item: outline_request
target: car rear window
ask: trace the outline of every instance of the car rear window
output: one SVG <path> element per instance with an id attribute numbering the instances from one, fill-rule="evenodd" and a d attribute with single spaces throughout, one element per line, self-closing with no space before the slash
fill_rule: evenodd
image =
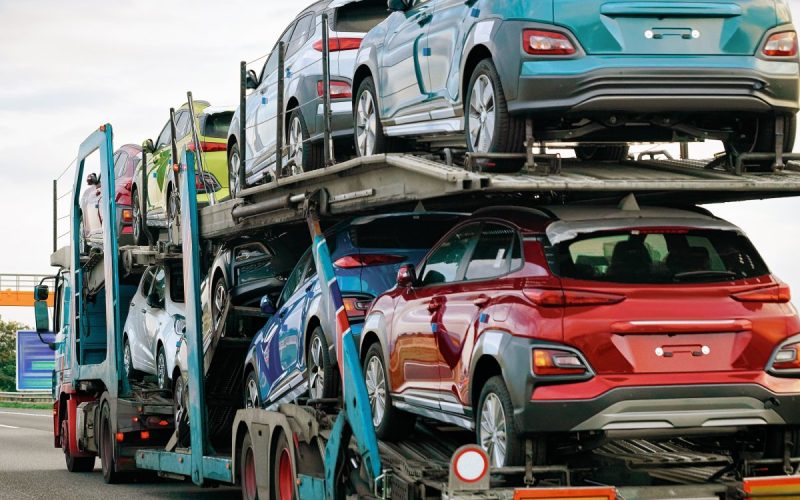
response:
<path id="1" fill-rule="evenodd" d="M 382 217 L 363 224 L 356 224 L 351 227 L 351 237 L 355 247 L 367 249 L 429 249 L 462 219 L 458 215 L 435 217 L 418 215 L 406 217 Z"/>
<path id="2" fill-rule="evenodd" d="M 353 2 L 338 8 L 336 11 L 333 29 L 339 32 L 356 32 L 367 33 L 381 22 L 388 17 L 389 13 L 385 0 L 362 0 L 364 1 Z"/>
<path id="3" fill-rule="evenodd" d="M 656 284 L 724 282 L 767 275 L 769 271 L 750 241 L 743 235 L 734 231 L 648 228 L 590 234 L 559 244 L 557 249 L 559 273 L 564 277 L 603 282 Z"/>
<path id="4" fill-rule="evenodd" d="M 232 110 L 227 112 L 221 112 L 207 115 L 201 133 L 203 136 L 215 138 L 227 138 L 229 128 L 233 115 Z"/>
<path id="5" fill-rule="evenodd" d="M 170 298 L 173 303 L 183 303 L 185 299 L 184 288 L 184 279 L 181 267 L 173 267 L 169 275 L 170 279 Z"/>

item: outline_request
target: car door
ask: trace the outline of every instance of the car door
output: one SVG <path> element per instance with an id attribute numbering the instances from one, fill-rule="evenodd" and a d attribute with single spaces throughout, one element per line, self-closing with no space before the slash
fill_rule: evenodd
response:
<path id="1" fill-rule="evenodd" d="M 435 2 L 435 6 L 429 26 L 429 31 L 426 37 L 426 44 L 431 54 L 426 58 L 428 63 L 428 91 L 433 101 L 433 108 L 449 108 L 459 98 L 460 84 L 459 69 L 461 65 L 463 43 L 465 36 L 475 18 L 469 15 L 472 10 L 470 6 L 473 2 L 461 0 L 439 0 Z"/>
<path id="2" fill-rule="evenodd" d="M 480 225 L 476 223 L 466 225 L 449 234 L 431 253 L 421 268 L 419 285 L 405 289 L 397 303 L 392 323 L 388 363 L 393 393 L 409 392 L 415 396 L 411 403 L 435 409 L 439 409 L 440 366 L 444 361 L 440 353 L 437 339 L 444 327 L 440 317 L 447 311 L 447 294 L 463 272 L 463 263 L 478 235 Z"/>
<path id="3" fill-rule="evenodd" d="M 147 302 L 147 298 L 152 287 L 154 272 L 154 268 L 152 267 L 146 270 L 141 280 L 139 288 L 131 302 L 126 323 L 126 332 L 130 346 L 133 365 L 137 369 L 143 369 L 145 365 L 146 353 L 146 335 L 145 318 L 149 309 Z"/>
<path id="4" fill-rule="evenodd" d="M 387 35 L 382 49 L 378 51 L 379 79 L 377 91 L 381 102 L 381 116 L 385 119 L 392 119 L 424 112 L 423 103 L 428 100 L 428 73 L 427 62 L 429 51 L 424 42 L 428 29 L 428 24 L 432 17 L 435 0 L 419 0 L 412 8 L 405 12 L 395 12 L 388 18 Z M 408 121 L 417 121 L 410 117 Z"/>
<path id="5" fill-rule="evenodd" d="M 441 325 L 437 331 L 437 344 L 441 358 L 440 371 L 442 399 L 460 405 L 469 383 L 469 372 L 472 349 L 478 333 L 489 320 L 487 308 L 502 291 L 510 286 L 502 278 L 522 266 L 521 240 L 513 228 L 499 223 L 487 222 L 481 225 L 480 235 L 472 251 L 468 253 L 465 265 L 456 282 L 447 289 L 447 294 L 435 295 L 432 300 L 443 305 L 434 313 L 435 322 Z"/>

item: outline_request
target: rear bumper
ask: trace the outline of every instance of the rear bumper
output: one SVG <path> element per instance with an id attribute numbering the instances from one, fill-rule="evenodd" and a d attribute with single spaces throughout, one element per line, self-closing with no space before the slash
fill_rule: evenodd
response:
<path id="1" fill-rule="evenodd" d="M 511 113 L 526 114 L 547 112 L 586 114 L 607 112 L 622 113 L 704 113 L 718 111 L 764 113 L 775 112 L 796 113 L 800 107 L 799 66 L 797 62 L 770 61 L 752 57 L 730 56 L 658 57 L 624 56 L 586 56 L 565 60 L 530 60 L 521 62 L 521 69 L 505 87 L 513 89 L 513 96 L 509 96 L 508 108 Z"/>
<path id="2" fill-rule="evenodd" d="M 517 411 L 518 427 L 524 434 L 555 432 L 598 431 L 640 431 L 680 429 L 718 429 L 724 427 L 745 427 L 763 425 L 800 425 L 800 394 L 776 394 L 759 385 L 753 384 L 700 384 L 692 385 L 624 387 L 611 390 L 593 399 L 581 400 L 532 400 Z"/>

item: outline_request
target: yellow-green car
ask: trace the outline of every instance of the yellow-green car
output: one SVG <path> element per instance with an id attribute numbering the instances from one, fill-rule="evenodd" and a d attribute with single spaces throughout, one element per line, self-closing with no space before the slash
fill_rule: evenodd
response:
<path id="1" fill-rule="evenodd" d="M 146 230 L 157 239 L 158 228 L 170 228 L 171 215 L 179 213 L 179 193 L 173 166 L 177 162 L 172 159 L 171 127 L 168 119 L 154 144 L 151 138 L 143 142 L 143 149 L 147 156 L 146 172 L 147 188 L 147 199 L 145 204 L 142 166 L 136 173 L 132 187 L 134 243 L 138 245 L 148 244 Z M 214 107 L 204 101 L 194 101 L 194 109 L 204 175 L 198 174 L 196 181 L 199 205 L 210 203 L 212 193 L 217 202 L 229 197 L 229 179 L 227 165 L 227 133 L 233 114 L 233 108 Z M 175 122 L 178 156 L 185 148 L 195 151 L 188 103 L 175 110 Z M 147 228 L 144 227 L 142 212 L 144 205 L 147 209 L 146 220 Z"/>

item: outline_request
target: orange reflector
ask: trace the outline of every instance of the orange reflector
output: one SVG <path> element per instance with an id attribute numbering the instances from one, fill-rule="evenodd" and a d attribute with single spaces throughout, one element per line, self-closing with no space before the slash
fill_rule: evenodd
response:
<path id="1" fill-rule="evenodd" d="M 744 489 L 747 499 L 772 500 L 800 497 L 800 476 L 782 476 L 774 477 L 748 478 L 744 479 Z"/>
<path id="2" fill-rule="evenodd" d="M 120 432 L 116 433 L 116 441 L 119 442 L 123 442 L 124 438 L 124 434 Z"/>
<path id="3" fill-rule="evenodd" d="M 133 213 L 131 209 L 123 209 L 122 212 L 122 220 L 125 222 L 131 222 L 133 219 Z"/>
<path id="4" fill-rule="evenodd" d="M 173 170 L 175 173 L 179 173 L 180 171 L 180 166 L 178 164 L 174 164 L 173 166 Z"/>
<path id="5" fill-rule="evenodd" d="M 535 488 L 515 491 L 514 500 L 532 499 L 543 500 L 567 499 L 582 500 L 616 500 L 616 490 L 612 487 L 572 487 L 568 488 Z"/>
<path id="6" fill-rule="evenodd" d="M 150 434 L 149 431 L 141 431 L 140 435 L 142 440 L 147 440 L 150 438 Z"/>

